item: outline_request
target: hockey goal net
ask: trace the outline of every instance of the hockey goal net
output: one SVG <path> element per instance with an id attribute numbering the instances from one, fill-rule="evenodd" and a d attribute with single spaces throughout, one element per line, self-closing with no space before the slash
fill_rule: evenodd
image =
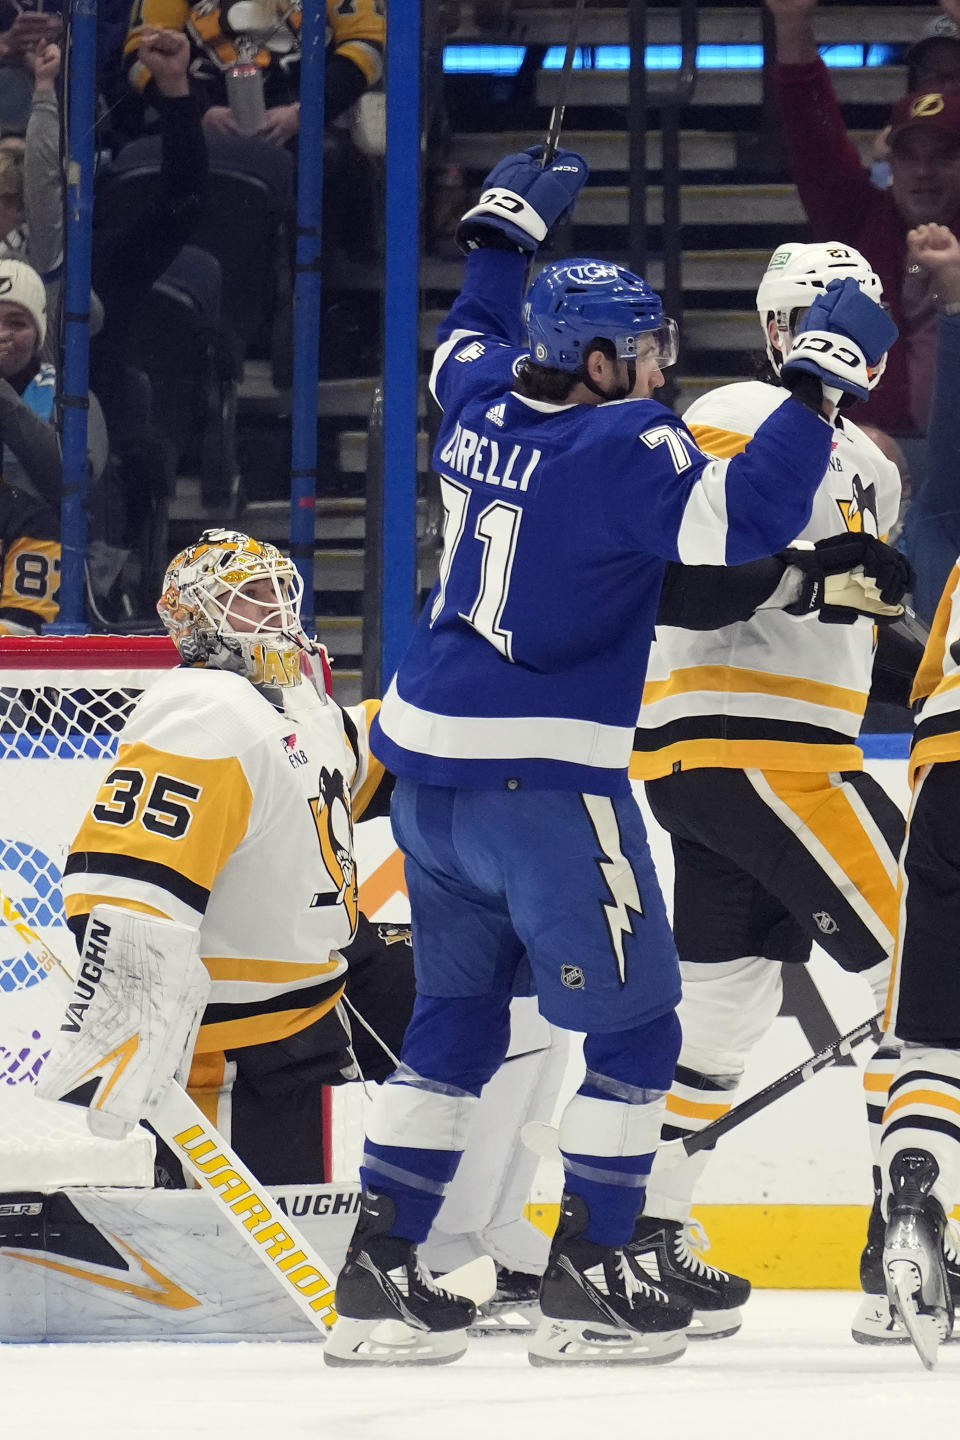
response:
<path id="1" fill-rule="evenodd" d="M 72 966 L 76 949 L 64 915 L 60 881 L 69 846 L 117 748 L 118 733 L 143 691 L 177 663 L 177 652 L 166 637 L 77 636 L 0 639 L 0 891 L 53 954 Z M 31 1092 L 62 1011 L 66 976 L 19 933 L 0 905 L 0 1190 L 46 1189 L 67 1184 L 151 1185 L 153 1141 L 145 1130 L 118 1144 L 91 1136 L 82 1111 L 38 1100 Z M 355 1166 L 361 1096 L 350 1094 L 325 1105 L 333 1120 L 332 1175 L 344 1179 Z"/>

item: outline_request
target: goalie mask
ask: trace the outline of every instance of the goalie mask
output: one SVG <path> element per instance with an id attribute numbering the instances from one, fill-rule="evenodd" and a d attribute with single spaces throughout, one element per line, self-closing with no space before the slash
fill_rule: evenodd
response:
<path id="1" fill-rule="evenodd" d="M 323 698 L 328 692 L 329 666 L 325 648 L 304 633 L 299 615 L 304 584 L 295 566 L 277 548 L 239 532 L 212 529 L 204 532 L 198 542 L 174 557 L 167 570 L 157 611 L 185 663 L 224 669 L 244 676 L 254 683 L 284 687 L 298 684 L 307 677 Z"/>
<path id="2" fill-rule="evenodd" d="M 882 282 L 863 255 L 855 249 L 837 242 L 808 243 L 788 243 L 780 246 L 773 254 L 758 288 L 756 302 L 768 357 L 777 375 L 793 344 L 798 312 L 807 309 L 832 281 L 853 277 L 862 291 L 878 304 L 882 303 Z M 878 384 L 886 364 L 885 354 L 876 366 L 868 367 L 868 383 L 871 390 Z M 772 315 L 778 334 L 779 349 L 771 342 L 767 321 Z"/>

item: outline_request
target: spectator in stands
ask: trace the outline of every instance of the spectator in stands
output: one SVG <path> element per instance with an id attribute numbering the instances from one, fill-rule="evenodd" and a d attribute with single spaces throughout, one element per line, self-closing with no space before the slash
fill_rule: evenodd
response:
<path id="1" fill-rule="evenodd" d="M 960 221 L 960 96 L 946 91 L 906 95 L 894 108 L 889 139 L 892 158 L 892 184 L 888 190 L 877 190 L 848 136 L 827 71 L 818 54 L 813 27 L 818 0 L 765 0 L 775 20 L 778 64 L 775 71 L 790 169 L 817 239 L 838 238 L 860 249 L 880 276 L 902 340 L 891 353 L 886 373 L 864 412 L 864 418 L 895 435 L 925 433 L 932 390 L 936 309 L 927 277 L 907 260 L 906 235 L 911 227 L 930 222 L 956 226 Z"/>
<path id="2" fill-rule="evenodd" d="M 960 27 L 949 13 L 941 13 L 924 27 L 921 37 L 907 52 L 907 93 L 960 92 Z M 886 126 L 877 136 L 871 152 L 871 179 L 881 188 L 889 187 L 892 179 L 888 141 L 890 127 Z M 960 16 L 960 0 L 941 0 L 942 11 L 947 12 L 952 6 Z"/>
<path id="3" fill-rule="evenodd" d="M 189 85 L 190 45 L 180 31 L 141 29 L 139 51 L 152 76 L 153 103 L 159 118 L 160 140 L 159 184 L 148 205 L 119 226 L 98 226 L 95 218 L 92 265 L 93 284 L 104 305 L 104 326 L 91 345 L 91 380 L 102 394 L 114 425 L 110 403 L 114 396 L 126 329 L 133 309 L 187 243 L 201 213 L 208 172 L 208 157 L 202 128 L 200 106 Z"/>
<path id="4" fill-rule="evenodd" d="M 61 48 L 51 41 L 26 52 L 24 62 L 34 75 L 34 89 L 25 140 L 8 134 L 0 142 L 0 255 L 26 260 L 44 279 L 47 302 L 47 337 L 43 353 L 45 359 L 54 360 L 58 336 L 63 273 L 64 223 L 63 172 L 60 144 L 60 109 L 55 87 L 61 64 Z M 91 296 L 91 328 L 96 331 L 102 322 L 102 308 L 95 294 Z"/>
<path id="5" fill-rule="evenodd" d="M 43 624 L 55 620 L 59 612 L 58 595 L 61 552 L 58 523 L 55 515 L 43 502 L 0 480 L 0 635 L 38 635 Z"/>
<path id="6" fill-rule="evenodd" d="M 204 128 L 208 137 L 256 136 L 275 146 L 289 145 L 299 133 L 300 8 L 280 0 L 254 0 L 240 8 L 226 0 L 192 4 L 187 0 L 143 0 L 135 8 L 125 47 L 129 79 L 149 103 L 153 101 L 153 70 L 139 46 L 144 25 L 184 30 L 191 41 L 191 81 L 204 109 Z M 328 122 L 345 112 L 381 75 L 385 25 L 381 0 L 326 0 L 328 39 L 324 111 Z M 245 25 L 241 30 L 230 23 L 242 9 Z M 237 66 L 256 73 L 235 76 Z"/>
<path id="7" fill-rule="evenodd" d="M 925 480 L 914 497 L 906 521 L 903 544 L 917 572 L 913 601 L 915 613 L 928 624 L 932 619 L 947 577 L 960 554 L 960 435 L 956 423 L 957 399 L 960 394 L 960 242 L 947 226 L 927 224 L 910 231 L 908 241 L 910 259 L 928 277 L 937 306 L 935 382 L 928 440 L 929 454 Z"/>
<path id="8" fill-rule="evenodd" d="M 3 481 L 0 485 L 0 635 L 24 635 L 39 634 L 42 625 L 55 619 L 59 611 L 57 600 L 60 563 L 59 527 L 54 513 L 40 500 Z"/>
<path id="9" fill-rule="evenodd" d="M 31 105 L 33 87 L 28 56 L 37 50 L 58 39 L 62 28 L 61 14 L 51 12 L 50 7 L 42 11 L 21 11 L 19 5 L 13 4 L 0 19 L 0 99 L 0 130 L 23 133 L 26 128 Z"/>
<path id="10" fill-rule="evenodd" d="M 23 260 L 0 258 L 0 436 L 2 440 L 2 482 L 43 501 L 54 513 L 59 513 L 62 471 L 60 444 L 55 423 L 56 375 L 54 365 L 40 361 L 47 325 L 44 286 L 38 274 Z M 88 447 L 91 481 L 95 484 L 103 474 L 107 458 L 106 426 L 95 396 L 91 394 L 88 418 Z"/>
<path id="11" fill-rule="evenodd" d="M 45 325 L 44 289 L 39 277 L 22 261 L 0 259 L 0 435 L 2 439 L 2 475 L 0 491 L 0 634 L 38 633 L 43 622 L 55 619 L 60 549 L 57 519 L 60 483 L 60 454 L 53 423 L 54 380 L 52 367 L 40 365 L 39 356 Z"/>

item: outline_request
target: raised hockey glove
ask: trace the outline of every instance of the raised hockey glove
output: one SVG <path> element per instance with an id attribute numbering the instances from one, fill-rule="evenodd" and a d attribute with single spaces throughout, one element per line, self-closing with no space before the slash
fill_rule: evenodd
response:
<path id="1" fill-rule="evenodd" d="M 555 224 L 570 211 L 589 173 L 586 161 L 574 152 L 558 150 L 546 168 L 540 164 L 544 146 L 534 146 L 525 151 L 512 154 L 500 161 L 487 176 L 479 202 L 463 215 L 456 230 L 456 241 L 464 252 L 480 248 L 505 248 L 533 254 Z"/>
<path id="2" fill-rule="evenodd" d="M 867 616 L 879 625 L 893 623 L 904 613 L 901 601 L 912 582 L 911 566 L 904 555 L 875 537 L 858 531 L 828 537 L 815 543 L 802 543 L 781 552 L 779 558 L 801 571 L 800 597 L 785 609 L 789 614 L 804 615 L 816 613 L 823 623 L 850 624 L 861 616 Z"/>
<path id="3" fill-rule="evenodd" d="M 843 280 L 831 281 L 822 295 L 818 296 L 799 324 L 798 331 L 781 372 L 782 382 L 789 390 L 799 374 L 812 373 L 820 380 L 827 398 L 835 403 L 841 393 L 865 400 L 869 397 L 869 368 L 876 366 L 900 333 L 887 312 L 863 292 L 855 280 L 849 276 Z"/>

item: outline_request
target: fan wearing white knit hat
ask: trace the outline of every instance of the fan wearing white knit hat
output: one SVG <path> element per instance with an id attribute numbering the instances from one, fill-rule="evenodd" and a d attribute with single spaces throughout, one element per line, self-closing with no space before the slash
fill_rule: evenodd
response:
<path id="1" fill-rule="evenodd" d="M 59 515 L 62 472 L 61 450 L 55 423 L 56 367 L 41 360 L 41 351 L 46 334 L 47 318 L 45 287 L 38 273 L 25 261 L 4 257 L 0 261 L 0 435 L 2 439 L 2 479 L 45 502 L 55 514 Z M 91 482 L 99 480 L 107 460 L 107 433 L 100 408 L 91 394 L 88 416 L 88 446 Z"/>
<path id="2" fill-rule="evenodd" d="M 53 419 L 55 388 L 54 366 L 41 364 L 39 356 L 46 332 L 46 302 L 43 281 L 31 267 L 20 260 L 2 259 L 0 263 L 0 435 L 2 439 L 2 482 L 0 486 L 0 566 L 4 575 L 0 605 L 0 633 L 30 633 L 55 617 L 60 548 L 57 521 L 61 467 L 59 445 Z"/>
<path id="3" fill-rule="evenodd" d="M 4 481 L 45 500 L 55 512 L 59 510 L 61 471 L 60 447 L 53 422 L 57 372 L 52 364 L 40 362 L 40 352 L 46 333 L 46 299 L 43 283 L 38 273 L 24 261 L 0 258 L 0 433 L 3 439 L 2 470 Z"/>
<path id="4" fill-rule="evenodd" d="M 15 259 L 0 260 L 0 375 L 6 378 L 29 366 L 39 352 L 46 335 L 46 297 L 43 283 L 38 273 L 28 263 Z"/>

